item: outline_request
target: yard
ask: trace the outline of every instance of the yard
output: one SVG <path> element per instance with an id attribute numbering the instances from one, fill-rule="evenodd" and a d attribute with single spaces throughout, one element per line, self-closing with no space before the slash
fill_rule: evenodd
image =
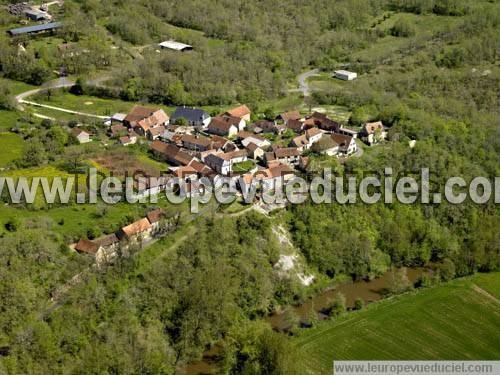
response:
<path id="1" fill-rule="evenodd" d="M 255 167 L 255 162 L 251 160 L 249 160 L 239 163 L 233 165 L 233 172 L 238 173 L 245 173 L 251 170 Z"/>
<path id="2" fill-rule="evenodd" d="M 318 327 L 304 331 L 295 341 L 303 359 L 304 373 L 319 374 L 332 373 L 332 360 L 391 360 L 443 359 L 486 360 L 497 359 L 500 355 L 499 339 L 500 315 L 500 304 L 498 300 L 477 291 L 474 286 L 476 282 L 498 296 L 498 286 L 500 282 L 500 273 L 492 273 L 453 281 L 448 284 L 375 303 L 360 312 L 348 313 L 343 318 L 322 322 Z"/>

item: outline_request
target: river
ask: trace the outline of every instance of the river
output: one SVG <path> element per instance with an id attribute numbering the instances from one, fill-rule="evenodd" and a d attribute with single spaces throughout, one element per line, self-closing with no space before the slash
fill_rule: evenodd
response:
<path id="1" fill-rule="evenodd" d="M 372 280 L 362 280 L 340 284 L 306 300 L 303 304 L 293 307 L 294 312 L 303 322 L 314 308 L 319 318 L 323 317 L 322 313 L 329 305 L 338 293 L 342 293 L 346 299 L 346 304 L 348 308 L 353 308 L 356 299 L 361 298 L 366 304 L 380 300 L 385 297 L 387 291 L 391 284 L 392 277 L 392 272 L 388 271 L 382 276 Z M 220 353 L 220 348 L 216 346 L 203 354 L 203 360 L 190 363 L 175 373 L 179 375 L 190 375 L 211 374 L 215 373 L 217 362 L 217 354 Z M 288 328 L 283 313 L 274 313 L 264 319 L 276 330 L 282 331 Z M 407 275 L 409 282 L 413 285 L 417 280 L 426 270 L 425 268 L 407 268 Z"/>

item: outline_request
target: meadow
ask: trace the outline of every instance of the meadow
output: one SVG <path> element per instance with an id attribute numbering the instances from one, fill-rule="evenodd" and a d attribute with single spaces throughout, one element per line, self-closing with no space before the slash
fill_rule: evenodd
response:
<path id="1" fill-rule="evenodd" d="M 498 297 L 498 285 L 500 285 L 500 273 L 478 275 L 453 281 L 447 284 L 393 298 L 369 305 L 365 310 L 349 313 L 340 319 L 321 322 L 316 328 L 305 331 L 294 341 L 300 352 L 304 366 L 303 373 L 316 374 L 327 374 L 332 372 L 332 360 L 391 360 L 444 359 L 484 360 L 497 359 L 500 355 L 499 339 L 500 315 L 500 301 L 477 290 L 477 286 L 487 288 Z"/>
<path id="2" fill-rule="evenodd" d="M 19 135 L 11 133 L 0 133 L 0 168 L 4 168 L 8 166 L 12 162 L 20 157 L 22 153 L 23 147 L 23 139 Z"/>

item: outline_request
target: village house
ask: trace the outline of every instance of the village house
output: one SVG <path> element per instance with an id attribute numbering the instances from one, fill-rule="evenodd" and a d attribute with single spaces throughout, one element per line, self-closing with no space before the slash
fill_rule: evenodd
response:
<path id="1" fill-rule="evenodd" d="M 272 151 L 265 153 L 265 161 L 268 166 L 279 164 L 297 165 L 299 161 L 300 151 L 295 147 L 289 147 L 287 148 L 276 148 Z"/>
<path id="2" fill-rule="evenodd" d="M 302 119 L 303 118 L 298 111 L 293 111 L 289 112 L 286 112 L 281 114 L 277 116 L 276 121 L 282 123 L 287 126 L 290 121 L 297 121 Z"/>
<path id="3" fill-rule="evenodd" d="M 213 149 L 217 150 L 221 149 L 225 152 L 229 152 L 237 150 L 235 143 L 223 137 L 216 135 L 212 135 L 211 139 L 213 143 Z"/>
<path id="4" fill-rule="evenodd" d="M 72 135 L 77 139 L 80 144 L 87 143 L 91 141 L 89 133 L 79 128 L 73 128 L 71 132 Z"/>
<path id="5" fill-rule="evenodd" d="M 247 151 L 249 157 L 255 160 L 262 159 L 263 159 L 265 152 L 265 150 L 257 145 L 257 144 L 251 142 L 244 147 Z"/>
<path id="6" fill-rule="evenodd" d="M 190 164 L 190 167 L 194 169 L 201 177 L 208 175 L 210 172 L 214 172 L 212 169 L 205 164 L 204 163 L 197 161 L 195 161 Z"/>
<path id="7" fill-rule="evenodd" d="M 166 130 L 164 126 L 159 126 L 157 127 L 148 129 L 146 135 L 148 140 L 153 141 L 158 139 L 164 134 L 165 130 Z"/>
<path id="8" fill-rule="evenodd" d="M 318 112 L 314 112 L 311 116 L 307 117 L 303 125 L 306 130 L 315 127 L 328 132 L 337 132 L 341 128 L 340 124 L 330 119 L 324 114 Z"/>
<path id="9" fill-rule="evenodd" d="M 197 127 L 199 130 L 204 129 L 209 125 L 211 119 L 210 115 L 203 110 L 184 106 L 180 107 L 177 107 L 174 113 L 172 114 L 170 123 L 175 124 L 179 124 L 183 118 L 187 125 Z"/>
<path id="10" fill-rule="evenodd" d="M 263 119 L 258 121 L 253 124 L 252 125 L 252 129 L 255 134 L 266 133 L 271 133 L 280 134 L 286 130 L 286 127 L 283 125 L 278 125 L 273 121 L 271 121 Z"/>
<path id="11" fill-rule="evenodd" d="M 370 146 L 381 141 L 385 140 L 387 136 L 387 133 L 383 124 L 380 120 L 376 122 L 365 123 L 360 133 L 361 139 Z"/>
<path id="12" fill-rule="evenodd" d="M 357 152 L 357 147 L 356 140 L 352 137 L 347 136 L 342 134 L 331 134 L 331 137 L 336 144 L 337 142 L 339 149 L 339 153 L 347 156 L 353 154 Z"/>
<path id="13" fill-rule="evenodd" d="M 169 229 L 167 228 L 162 228 L 162 222 L 165 218 L 165 214 L 164 210 L 160 209 L 155 209 L 157 210 L 150 211 L 146 216 L 146 217 L 151 225 L 152 228 L 151 231 L 153 237 L 157 236 L 162 230 Z"/>
<path id="14" fill-rule="evenodd" d="M 300 134 L 300 133 L 304 132 L 305 128 L 305 126 L 304 121 L 303 121 L 299 119 L 297 120 L 289 120 L 286 126 L 289 130 L 290 129 L 295 132 Z"/>
<path id="15" fill-rule="evenodd" d="M 147 132 L 150 128 L 154 128 L 162 126 L 168 125 L 169 121 L 168 115 L 161 109 L 154 109 L 141 106 L 135 106 L 132 110 L 125 118 L 123 122 L 125 126 L 130 129 L 134 129 L 140 136 L 145 136 Z"/>
<path id="16" fill-rule="evenodd" d="M 244 130 L 245 126 L 245 122 L 241 119 L 236 117 L 231 117 L 227 116 L 223 117 L 219 116 L 215 116 L 211 121 L 208 127 L 208 131 L 213 134 L 221 136 L 230 137 L 234 137 L 239 131 Z"/>
<path id="17" fill-rule="evenodd" d="M 309 149 L 311 145 L 310 144 L 305 134 L 302 134 L 296 137 L 295 137 L 291 140 L 290 145 L 292 147 L 296 147 L 300 152 L 304 152 L 305 150 Z"/>
<path id="18" fill-rule="evenodd" d="M 216 149 L 216 145 L 217 146 L 213 140 L 207 137 L 196 135 L 184 134 L 181 139 L 183 147 L 189 150 L 200 152 L 207 151 L 207 150 Z"/>
<path id="19" fill-rule="evenodd" d="M 324 134 L 321 139 L 312 146 L 312 149 L 315 153 L 322 154 L 330 156 L 334 156 L 338 155 L 339 151 L 339 144 L 336 142 L 334 140 L 330 134 Z"/>
<path id="20" fill-rule="evenodd" d="M 314 144 L 322 138 L 323 132 L 317 128 L 312 128 L 305 131 L 305 134 L 310 145 Z"/>
<path id="21" fill-rule="evenodd" d="M 232 117 L 236 117 L 243 120 L 245 123 L 250 122 L 251 118 L 251 112 L 249 108 L 245 105 L 240 106 L 232 109 L 228 111 L 223 115 L 225 116 Z"/>
<path id="22" fill-rule="evenodd" d="M 152 231 L 153 227 L 147 218 L 143 218 L 133 223 L 122 228 L 118 231 L 117 236 L 120 240 L 126 240 L 135 243 L 139 243 L 145 241 L 151 240 L 152 236 Z"/>
<path id="23" fill-rule="evenodd" d="M 225 153 L 219 153 L 211 154 L 205 157 L 205 164 L 218 173 L 225 175 L 230 175 L 233 171 L 233 165 L 239 163 L 246 161 L 248 159 L 246 150 L 238 150 L 233 152 Z"/>
<path id="24" fill-rule="evenodd" d="M 320 140 L 323 134 L 323 132 L 317 128 L 311 128 L 307 130 L 306 129 L 305 133 L 292 139 L 291 146 L 298 148 L 300 152 L 310 149 L 312 145 Z"/>
<path id="25" fill-rule="evenodd" d="M 263 189 L 270 190 L 274 188 L 280 184 L 284 185 L 295 175 L 292 168 L 289 165 L 280 164 L 264 170 L 260 170 L 254 173 L 248 173 L 242 176 L 238 181 L 241 190 L 245 192 L 249 190 L 252 186 L 257 187 L 262 186 Z"/>
<path id="26" fill-rule="evenodd" d="M 188 181 L 188 180 L 196 178 L 198 173 L 196 169 L 191 166 L 183 166 L 179 167 L 171 168 L 173 177 L 177 178 L 181 180 Z"/>
<path id="27" fill-rule="evenodd" d="M 162 159 L 168 163 L 179 166 L 185 165 L 189 165 L 196 160 L 194 157 L 183 151 L 178 147 L 174 145 L 165 143 L 161 141 L 157 140 L 151 143 L 150 148 L 151 152 L 159 158 Z"/>
<path id="28" fill-rule="evenodd" d="M 253 143 L 262 148 L 265 149 L 271 146 L 271 142 L 268 141 L 268 140 L 261 136 L 248 132 L 244 131 L 240 131 L 237 135 L 237 139 L 241 144 L 243 147 L 247 147 L 248 144 Z"/>

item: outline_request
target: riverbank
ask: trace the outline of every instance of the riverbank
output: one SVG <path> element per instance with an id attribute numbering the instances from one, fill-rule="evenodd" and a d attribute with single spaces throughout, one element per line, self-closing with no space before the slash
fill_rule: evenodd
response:
<path id="1" fill-rule="evenodd" d="M 500 304 L 496 292 L 500 284 L 500 272 L 488 274 L 479 274 L 397 296 L 374 303 L 362 310 L 346 314 L 340 318 L 325 320 L 312 329 L 303 330 L 293 340 L 299 351 L 304 373 L 313 374 L 331 373 L 333 360 L 414 360 L 418 359 L 435 360 L 455 359 L 486 360 L 497 359 L 500 355 L 500 348 L 497 344 L 500 340 Z"/>
<path id="2" fill-rule="evenodd" d="M 290 307 L 301 323 L 305 323 L 309 317 L 311 311 L 315 311 L 319 320 L 327 318 L 324 312 L 329 306 L 332 300 L 340 293 L 346 298 L 346 307 L 352 309 L 354 306 L 356 299 L 361 298 L 366 305 L 382 299 L 385 297 L 393 279 L 393 271 L 387 271 L 383 276 L 370 280 L 363 280 L 341 283 L 328 288 L 314 296 L 310 297 L 303 303 L 299 305 Z M 182 368 L 178 369 L 176 374 L 181 375 L 189 375 L 208 374 L 215 373 L 217 369 L 217 358 L 222 349 L 216 345 L 209 350 L 205 352 L 202 360 L 193 362 Z M 265 321 L 269 323 L 274 330 L 283 332 L 289 330 L 289 323 L 284 312 L 276 312 L 264 318 Z M 406 273 L 409 282 L 412 286 L 427 269 L 425 268 L 407 268 Z"/>

